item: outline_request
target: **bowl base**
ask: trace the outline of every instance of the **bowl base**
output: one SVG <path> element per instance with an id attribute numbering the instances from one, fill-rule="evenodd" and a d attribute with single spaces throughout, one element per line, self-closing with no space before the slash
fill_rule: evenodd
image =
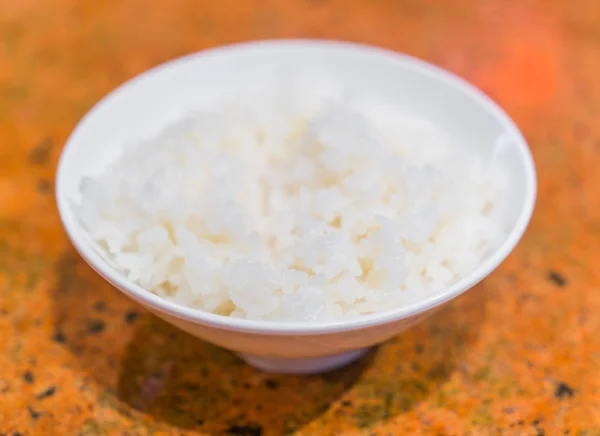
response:
<path id="1" fill-rule="evenodd" d="M 346 365 L 360 358 L 368 352 L 370 348 L 364 348 L 336 355 L 315 358 L 297 359 L 273 358 L 253 355 L 242 353 L 238 353 L 239 357 L 247 363 L 257 369 L 263 372 L 274 374 L 303 375 L 320 373 L 336 369 Z"/>

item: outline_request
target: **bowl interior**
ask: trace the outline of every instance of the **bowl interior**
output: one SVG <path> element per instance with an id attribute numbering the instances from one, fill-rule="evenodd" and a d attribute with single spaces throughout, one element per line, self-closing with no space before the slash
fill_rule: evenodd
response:
<path id="1" fill-rule="evenodd" d="M 131 80 L 108 95 L 88 113 L 73 132 L 63 151 L 57 175 L 56 191 L 59 210 L 66 229 L 75 246 L 91 265 L 120 287 L 132 293 L 132 297 L 150 304 L 164 305 L 160 299 L 142 295 L 143 290 L 121 280 L 97 254 L 79 224 L 70 205 L 80 200 L 79 183 L 82 176 L 96 174 L 121 152 L 124 141 L 151 135 L 189 109 L 194 108 L 238 87 L 246 87 L 265 83 L 280 66 L 306 65 L 313 66 L 350 86 L 359 88 L 381 96 L 407 114 L 427 119 L 442 128 L 452 145 L 466 148 L 476 154 L 501 160 L 508 167 L 511 177 L 511 200 L 506 211 L 511 230 L 509 237 L 478 269 L 442 294 L 432 297 L 416 306 L 395 311 L 395 316 L 400 317 L 431 307 L 457 295 L 484 277 L 502 261 L 519 240 L 530 218 L 535 198 L 535 173 L 528 147 L 515 125 L 498 107 L 479 91 L 452 75 L 421 61 L 379 49 L 345 43 L 305 41 L 274 41 L 229 46 L 188 56 L 157 67 Z M 213 320 L 210 315 L 169 307 L 184 316 Z"/>

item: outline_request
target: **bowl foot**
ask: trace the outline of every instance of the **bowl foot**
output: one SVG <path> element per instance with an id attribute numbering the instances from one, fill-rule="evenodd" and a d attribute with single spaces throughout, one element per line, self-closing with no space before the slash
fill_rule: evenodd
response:
<path id="1" fill-rule="evenodd" d="M 365 348 L 335 355 L 316 358 L 296 359 L 274 358 L 238 353 L 239 357 L 250 365 L 263 372 L 274 374 L 283 374 L 298 375 L 315 374 L 324 372 L 342 367 L 360 358 L 368 352 L 370 348 Z"/>

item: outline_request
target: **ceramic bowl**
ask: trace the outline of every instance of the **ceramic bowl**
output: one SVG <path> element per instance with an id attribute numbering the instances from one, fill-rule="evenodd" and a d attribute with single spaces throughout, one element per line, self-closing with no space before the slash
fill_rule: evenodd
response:
<path id="1" fill-rule="evenodd" d="M 481 92 L 461 79 L 437 67 L 411 57 L 374 47 L 333 41 L 276 40 L 226 46 L 189 55 L 158 66 L 132 79 L 103 98 L 77 125 L 63 149 L 56 176 L 56 195 L 59 212 L 65 229 L 75 248 L 91 267 L 122 292 L 164 320 L 197 337 L 235 352 L 248 363 L 264 371 L 280 373 L 315 373 L 339 367 L 361 356 L 368 348 L 392 338 L 420 321 L 451 300 L 472 287 L 495 269 L 515 247 L 529 222 L 535 204 L 536 182 L 534 163 L 525 140 L 511 119 L 493 102 Z M 109 266 L 79 223 L 72 206 L 80 200 L 78 189 L 81 176 L 96 174 L 121 151 L 124 139 L 147 136 L 199 100 L 217 96 L 234 85 L 243 86 L 264 80 L 265 73 L 286 63 L 291 64 L 300 60 L 305 65 L 315 66 L 377 95 L 383 95 L 408 114 L 428 119 L 445 131 L 452 143 L 467 147 L 471 152 L 501 160 L 509 169 L 512 181 L 510 206 L 505 214 L 511 229 L 503 243 L 481 263 L 478 268 L 443 291 L 407 306 L 350 320 L 314 324 L 294 322 L 277 323 L 224 317 L 181 306 L 164 300 L 131 282 Z"/>

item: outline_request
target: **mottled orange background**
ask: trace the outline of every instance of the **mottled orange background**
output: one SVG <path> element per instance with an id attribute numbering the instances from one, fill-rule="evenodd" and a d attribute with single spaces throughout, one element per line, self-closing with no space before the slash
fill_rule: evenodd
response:
<path id="1" fill-rule="evenodd" d="M 596 0 L 245 0 L 83 1 L 69 0 L 0 0 L 0 433 L 7 435 L 144 435 L 148 434 L 317 435 L 600 435 L 600 181 L 600 3 Z M 161 322 L 103 282 L 75 255 L 60 226 L 52 193 L 55 167 L 63 143 L 79 119 L 100 98 L 117 85 L 156 64 L 196 50 L 232 42 L 277 37 L 322 37 L 364 42 L 394 49 L 431 61 L 466 77 L 496 99 L 519 124 L 531 145 L 539 172 L 539 200 L 532 223 L 520 246 L 491 277 L 430 320 L 386 344 L 355 365 L 329 374 L 302 378 L 262 375 L 225 351 L 199 341 Z"/>

